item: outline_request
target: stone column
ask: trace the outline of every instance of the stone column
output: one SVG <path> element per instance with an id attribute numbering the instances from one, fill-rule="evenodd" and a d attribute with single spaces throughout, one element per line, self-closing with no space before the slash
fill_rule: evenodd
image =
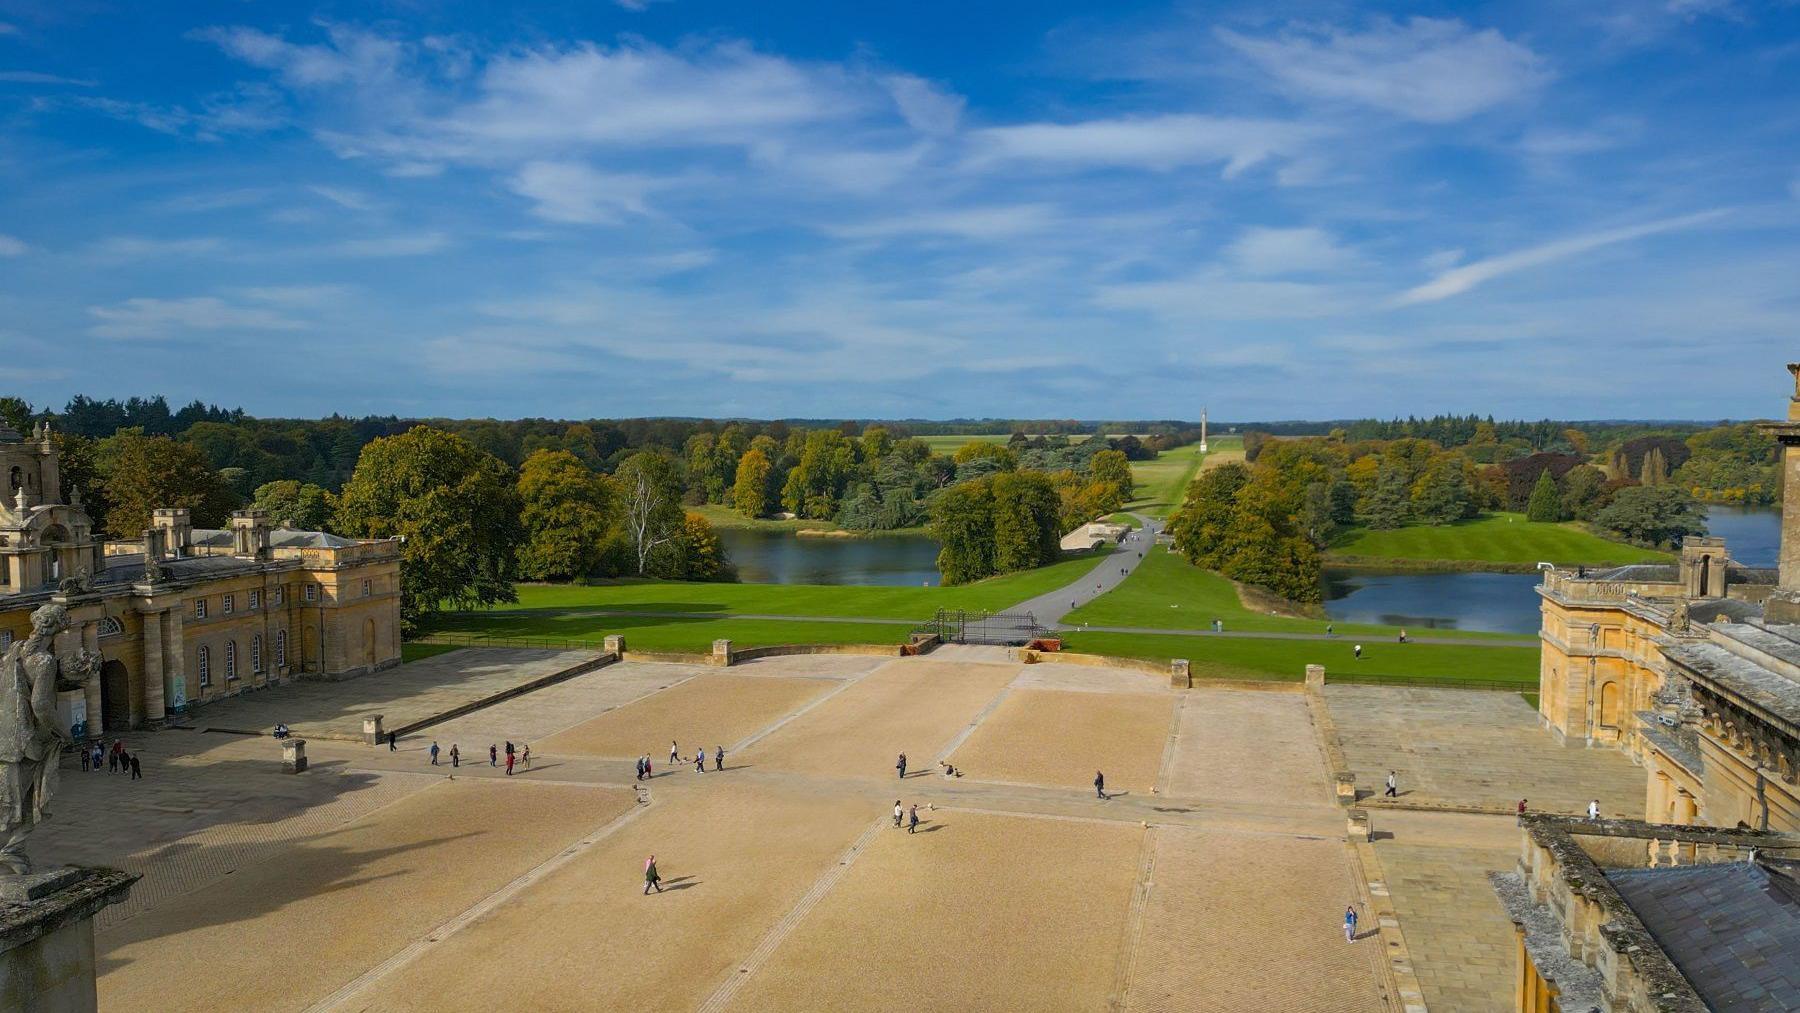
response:
<path id="1" fill-rule="evenodd" d="M 1172 659 L 1170 667 L 1170 679 L 1172 688 L 1183 689 L 1191 688 L 1192 683 L 1191 679 L 1190 664 L 1189 659 Z"/>
<path id="2" fill-rule="evenodd" d="M 165 718 L 164 666 L 162 644 L 163 611 L 143 612 L 140 616 L 142 628 L 142 678 L 144 719 L 153 724 L 160 724 Z"/>
<path id="3" fill-rule="evenodd" d="M 88 713 L 88 728 L 91 737 L 99 737 L 107 734 L 109 730 L 105 727 L 101 691 L 101 676 L 86 683 L 85 694 Z M 80 636 L 82 647 L 99 655 L 98 632 L 98 624 L 89 622 L 83 625 Z M 124 728 L 110 731 L 124 732 Z"/>
<path id="4" fill-rule="evenodd" d="M 186 704 L 184 609 L 178 604 L 166 611 L 167 629 L 163 644 L 164 666 L 164 678 L 163 687 L 165 712 L 184 713 Z"/>
<path id="5" fill-rule="evenodd" d="M 716 639 L 713 643 L 712 656 L 714 664 L 726 667 L 730 666 L 732 662 L 732 641 L 728 639 Z"/>
<path id="6" fill-rule="evenodd" d="M 1305 685 L 1310 688 L 1321 688 L 1325 685 L 1326 673 L 1323 665 L 1315 664 L 1307 664 L 1305 668 Z"/>

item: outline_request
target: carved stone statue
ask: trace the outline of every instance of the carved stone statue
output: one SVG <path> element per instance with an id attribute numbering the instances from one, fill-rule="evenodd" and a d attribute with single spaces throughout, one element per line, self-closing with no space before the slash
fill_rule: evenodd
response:
<path id="1" fill-rule="evenodd" d="M 1669 625 L 1670 632 L 1681 633 L 1690 632 L 1691 626 L 1689 603 L 1685 600 L 1676 600 L 1672 610 Z"/>
<path id="2" fill-rule="evenodd" d="M 21 874 L 31 872 L 23 844 L 36 825 L 49 815 L 45 808 L 56 787 L 60 749 L 69 741 L 67 731 L 59 726 L 56 709 L 59 671 L 63 666 L 52 649 L 55 636 L 71 625 L 67 611 L 61 606 L 49 603 L 33 612 L 30 637 L 9 647 L 0 659 L 0 871 Z M 72 670 L 66 675 L 86 677 L 95 666 L 84 649 L 66 662 Z"/>

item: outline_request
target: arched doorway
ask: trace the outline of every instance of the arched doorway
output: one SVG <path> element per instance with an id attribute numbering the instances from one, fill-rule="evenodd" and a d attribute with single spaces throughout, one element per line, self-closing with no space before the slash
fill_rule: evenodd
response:
<path id="1" fill-rule="evenodd" d="M 1616 682 L 1607 682 L 1602 686 L 1600 702 L 1600 723 L 1603 728 L 1616 729 L 1620 726 L 1621 718 L 1620 693 Z"/>
<path id="2" fill-rule="evenodd" d="M 119 660 L 108 660 L 101 667 L 100 678 L 102 725 L 109 734 L 129 728 L 130 714 L 129 676 L 126 667 Z"/>
<path id="3" fill-rule="evenodd" d="M 377 663 L 376 624 L 372 618 L 365 620 L 363 635 L 364 658 L 366 666 L 373 670 Z"/>

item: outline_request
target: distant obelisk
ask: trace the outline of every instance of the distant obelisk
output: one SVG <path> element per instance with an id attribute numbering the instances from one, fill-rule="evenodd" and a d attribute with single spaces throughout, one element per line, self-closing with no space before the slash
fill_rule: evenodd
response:
<path id="1" fill-rule="evenodd" d="M 1201 430 L 1202 430 L 1199 445 L 1199 452 L 1204 453 L 1208 452 L 1207 435 L 1207 412 L 1204 407 L 1202 411 Z"/>

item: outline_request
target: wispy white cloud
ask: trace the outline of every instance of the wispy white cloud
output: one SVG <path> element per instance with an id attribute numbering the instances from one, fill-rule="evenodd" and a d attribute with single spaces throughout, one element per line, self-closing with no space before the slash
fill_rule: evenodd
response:
<path id="1" fill-rule="evenodd" d="M 203 140 L 217 140 L 228 135 L 252 134 L 273 129 L 285 122 L 285 112 L 273 91 L 260 85 L 241 85 L 237 89 L 202 98 L 197 108 L 96 97 L 86 97 L 67 100 L 80 107 L 91 109 L 113 118 L 136 123 L 150 130 L 174 136 L 193 136 Z"/>
<path id="2" fill-rule="evenodd" d="M 234 290 L 235 294 L 252 301 L 289 308 L 322 308 L 340 303 L 351 294 L 352 290 L 348 285 L 283 285 L 246 287 Z"/>
<path id="3" fill-rule="evenodd" d="M 931 211 L 853 222 L 827 224 L 822 227 L 827 233 L 848 239 L 884 239 L 905 236 L 952 236 L 965 239 L 982 240 L 1009 238 L 1050 228 L 1058 222 L 1056 210 L 1048 204 L 1018 204 Z"/>
<path id="4" fill-rule="evenodd" d="M 1004 160 L 1069 165 L 1136 167 L 1158 171 L 1223 163 L 1223 174 L 1229 178 L 1270 159 L 1292 156 L 1325 133 L 1324 128 L 1276 120 L 1228 118 L 1189 114 L 1170 114 L 1157 116 L 1084 121 L 1066 124 L 1039 123 L 981 129 L 974 136 L 977 163 Z"/>
<path id="5" fill-rule="evenodd" d="M 345 240 L 330 246 L 326 252 L 347 257 L 398 257 L 426 255 L 439 252 L 449 247 L 451 242 L 448 236 L 438 231 L 413 234 L 401 234 Z"/>
<path id="6" fill-rule="evenodd" d="M 575 224 L 615 224 L 627 216 L 649 214 L 646 197 L 665 182 L 649 176 L 600 172 L 582 163 L 539 161 L 523 165 L 508 183 L 514 192 L 533 201 L 533 213 L 544 220 Z"/>
<path id="7" fill-rule="evenodd" d="M 0 22 L 0 36 L 7 35 L 16 35 L 21 33 L 17 26 L 10 23 Z"/>
<path id="8" fill-rule="evenodd" d="M 1604 247 L 1662 233 L 1691 228 L 1717 220 L 1728 214 L 1730 209 L 1715 209 L 1707 211 L 1663 219 L 1631 226 L 1589 232 L 1448 269 L 1428 282 L 1402 293 L 1395 301 L 1398 306 L 1437 301 L 1458 295 L 1495 278 L 1556 262 Z"/>
<path id="9" fill-rule="evenodd" d="M 1459 21 L 1417 17 L 1403 23 L 1381 20 L 1364 33 L 1319 26 L 1296 26 L 1276 36 L 1262 39 L 1221 28 L 1219 38 L 1270 75 L 1281 88 L 1298 97 L 1360 104 L 1428 123 L 1449 123 L 1520 98 L 1540 88 L 1551 76 L 1543 60 L 1528 48 L 1493 29 L 1475 30 Z"/>
<path id="10" fill-rule="evenodd" d="M 30 84 L 63 85 L 81 87 L 94 87 L 99 83 L 91 79 L 75 78 L 40 72 L 20 70 L 0 70 L 0 82 Z"/>
<path id="11" fill-rule="evenodd" d="M 311 185 L 306 188 L 318 196 L 347 210 L 364 211 L 373 210 L 377 204 L 368 194 L 352 188 L 324 185 Z"/>
<path id="12" fill-rule="evenodd" d="M 929 81 L 910 75 L 888 75 L 882 81 L 906 122 L 921 133 L 934 136 L 946 136 L 955 132 L 966 104 L 962 97 L 946 91 Z"/>
<path id="13" fill-rule="evenodd" d="M 9 257 L 21 256 L 30 249 L 23 241 L 10 235 L 0 234 L 0 256 Z"/>
<path id="14" fill-rule="evenodd" d="M 95 336 L 122 339 L 155 339 L 178 338 L 195 331 L 211 332 L 237 330 L 268 331 L 287 331 L 301 329 L 303 324 L 269 309 L 234 304 L 219 298 L 207 296 L 173 299 L 151 298 L 132 298 L 112 306 L 90 306 L 87 313 L 99 322 L 87 329 Z"/>
<path id="15" fill-rule="evenodd" d="M 209 236 L 170 238 L 130 235 L 104 237 L 86 248 L 89 255 L 97 259 L 120 262 L 137 261 L 150 261 L 172 258 L 200 256 L 220 252 L 226 245 L 221 238 Z"/>
<path id="16" fill-rule="evenodd" d="M 1257 276 L 1334 272 L 1356 265 L 1360 260 L 1354 252 L 1342 246 L 1326 230 L 1310 227 L 1286 228 L 1253 227 L 1244 231 L 1226 250 L 1226 257 L 1245 273 Z"/>

